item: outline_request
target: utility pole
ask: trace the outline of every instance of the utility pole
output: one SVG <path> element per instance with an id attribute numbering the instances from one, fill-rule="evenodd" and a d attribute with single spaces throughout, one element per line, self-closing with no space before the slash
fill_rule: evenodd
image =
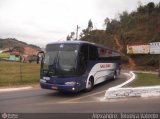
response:
<path id="1" fill-rule="evenodd" d="M 78 31 L 80 27 L 77 25 L 76 32 L 76 40 L 78 40 Z"/>

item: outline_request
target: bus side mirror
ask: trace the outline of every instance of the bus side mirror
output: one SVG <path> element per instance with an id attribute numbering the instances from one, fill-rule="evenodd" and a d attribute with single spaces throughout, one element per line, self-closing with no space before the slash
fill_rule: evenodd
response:
<path id="1" fill-rule="evenodd" d="M 37 64 L 39 64 L 41 62 L 45 55 L 44 56 L 44 51 L 40 51 L 39 53 L 38 51 L 37 58 Z"/>

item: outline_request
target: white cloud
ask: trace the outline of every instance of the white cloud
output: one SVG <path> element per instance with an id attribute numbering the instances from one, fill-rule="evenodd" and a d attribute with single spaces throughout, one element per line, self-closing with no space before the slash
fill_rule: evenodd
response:
<path id="1" fill-rule="evenodd" d="M 69 34 L 71 31 L 75 30 L 77 24 L 78 24 L 83 27 L 87 24 L 87 21 L 91 18 L 92 14 L 92 5 L 88 6 L 87 2 L 84 0 L 31 0 L 13 0 L 7 1 L 1 0 L 1 3 L 5 3 L 3 7 L 0 7 L 0 36 L 3 37 L 14 37 L 20 40 L 30 43 L 38 44 L 42 45 L 47 43 L 48 42 L 60 40 L 65 40 L 68 33 Z"/>
<path id="2" fill-rule="evenodd" d="M 87 27 L 88 19 L 92 19 L 95 28 L 102 28 L 103 22 L 106 17 L 113 18 L 119 12 L 126 10 L 130 11 L 137 8 L 138 0 L 82 0 L 0 0 L 0 37 L 2 38 L 13 37 L 28 43 L 31 43 L 43 46 L 47 43 L 60 40 L 65 40 L 67 35 L 72 31 L 76 31 L 76 25 L 79 25 L 81 28 L 81 30 Z M 143 4 L 152 0 L 141 0 Z M 157 2 L 159 0 L 154 0 Z"/>

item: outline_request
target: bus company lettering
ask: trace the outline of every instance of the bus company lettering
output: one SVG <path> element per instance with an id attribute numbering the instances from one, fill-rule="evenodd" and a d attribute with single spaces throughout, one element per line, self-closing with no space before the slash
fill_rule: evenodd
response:
<path id="1" fill-rule="evenodd" d="M 100 68 L 106 68 L 111 67 L 111 64 L 102 64 L 101 63 Z"/>

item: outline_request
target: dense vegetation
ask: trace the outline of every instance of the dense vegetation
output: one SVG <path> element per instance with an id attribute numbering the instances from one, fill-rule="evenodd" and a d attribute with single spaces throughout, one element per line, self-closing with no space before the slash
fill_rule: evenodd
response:
<path id="1" fill-rule="evenodd" d="M 89 25 L 87 29 L 84 29 L 80 36 L 81 36 L 81 40 L 94 42 L 97 43 L 102 44 L 112 49 L 117 50 L 122 53 L 124 57 L 122 58 L 127 61 L 131 58 L 135 63 L 137 65 L 143 65 L 158 66 L 158 55 L 132 55 L 128 56 L 126 53 L 126 48 L 127 44 L 145 43 L 156 42 L 160 42 L 160 2 L 159 4 L 155 4 L 151 2 L 145 5 L 138 5 L 140 6 L 136 10 L 129 13 L 126 11 L 120 14 L 118 19 L 112 19 L 106 18 L 104 21 L 105 27 L 106 25 L 106 30 L 89 30 Z"/>

